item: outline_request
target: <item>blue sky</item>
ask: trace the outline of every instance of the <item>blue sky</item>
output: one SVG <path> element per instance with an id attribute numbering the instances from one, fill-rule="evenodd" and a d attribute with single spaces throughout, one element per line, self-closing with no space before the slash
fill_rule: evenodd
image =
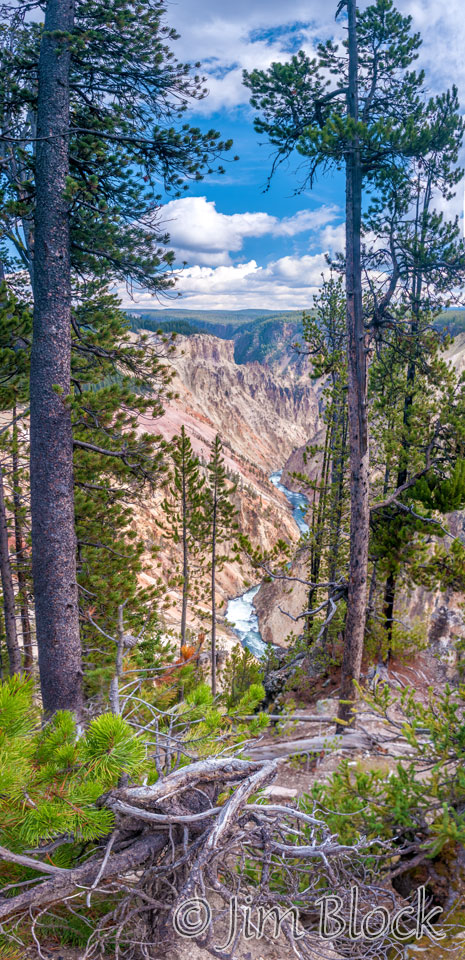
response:
<path id="1" fill-rule="evenodd" d="M 342 175 L 336 174 L 319 179 L 312 191 L 295 196 L 297 160 L 280 169 L 269 190 L 263 191 L 270 166 L 270 147 L 259 143 L 253 128 L 253 111 L 248 104 L 248 92 L 241 82 L 242 68 L 266 67 L 274 60 L 282 60 L 301 47 L 311 54 L 319 39 L 342 36 L 343 24 L 334 22 L 335 0 L 251 0 L 172 0 L 167 6 L 169 23 L 181 34 L 174 47 L 179 60 L 200 61 L 210 94 L 188 118 L 206 129 L 215 126 L 225 138 L 232 137 L 239 162 L 226 164 L 226 176 L 207 179 L 193 187 L 184 199 L 169 202 L 163 209 L 163 227 L 169 231 L 178 260 L 187 262 L 177 285 L 182 297 L 175 306 L 196 309 L 238 309 L 248 307 L 271 309 L 298 309 L 310 306 L 325 267 L 325 254 L 342 249 L 344 230 L 344 195 Z M 414 29 L 420 30 L 424 41 L 419 61 L 426 71 L 429 90 L 434 93 L 456 82 L 465 104 L 465 20 L 460 0 L 398 0 L 397 5 L 402 13 L 412 15 Z M 164 307 L 142 292 L 137 295 L 138 306 Z M 452 205 L 453 212 L 462 210 L 462 194 Z"/>

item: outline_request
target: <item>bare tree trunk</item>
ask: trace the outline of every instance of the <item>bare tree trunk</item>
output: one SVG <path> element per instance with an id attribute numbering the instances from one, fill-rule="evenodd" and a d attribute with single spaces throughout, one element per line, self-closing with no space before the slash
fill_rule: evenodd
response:
<path id="1" fill-rule="evenodd" d="M 82 707 L 82 670 L 76 568 L 76 540 L 74 522 L 73 448 L 71 415 L 67 400 L 70 393 L 71 333 L 70 319 L 71 307 L 70 233 L 68 204 L 64 195 L 69 167 L 68 151 L 70 46 L 68 36 L 74 25 L 74 0 L 48 0 L 40 49 L 37 124 L 35 240 L 34 265 L 34 317 L 30 380 L 32 560 L 40 675 L 44 710 L 49 715 L 59 709 L 70 709 L 79 717 Z"/>
<path id="2" fill-rule="evenodd" d="M 15 599 L 8 540 L 8 531 L 3 482 L 3 472 L 0 465 L 0 568 L 3 596 L 4 619 L 6 642 L 9 660 L 10 675 L 22 672 L 21 654 L 17 637 Z"/>
<path id="3" fill-rule="evenodd" d="M 13 504 L 18 592 L 18 598 L 20 610 L 22 638 L 24 655 L 24 666 L 26 673 L 31 674 L 33 665 L 33 656 L 32 639 L 28 601 L 28 586 L 26 572 L 26 557 L 24 549 L 24 540 L 21 510 L 21 495 L 19 473 L 18 446 L 18 437 L 17 424 L 14 423 L 13 431 L 12 462 Z M 16 407 L 12 412 L 16 417 Z"/>
<path id="4" fill-rule="evenodd" d="M 396 578 L 395 574 L 391 572 L 387 577 L 384 590 L 384 603 L 383 607 L 384 625 L 388 645 L 387 654 L 384 663 L 388 663 L 391 657 L 392 649 L 393 623 L 396 585 Z"/>
<path id="5" fill-rule="evenodd" d="M 181 631 L 181 648 L 186 642 L 187 618 L 187 611 L 189 587 L 189 554 L 188 541 L 187 518 L 187 495 L 186 486 L 185 465 L 183 465 L 182 488 L 182 516 L 183 538 L 183 579 L 182 602 Z"/>
<path id="6" fill-rule="evenodd" d="M 316 585 L 319 579 L 321 563 L 323 555 L 327 519 L 326 514 L 326 506 L 328 495 L 328 481 L 331 451 L 331 445 L 334 434 L 334 424 L 331 420 L 326 431 L 322 466 L 319 484 L 315 483 L 312 516 L 312 531 L 310 576 L 313 586 L 309 588 L 308 602 L 308 610 L 312 610 L 317 604 L 318 589 Z M 306 622 L 307 642 L 308 647 L 312 646 L 315 640 L 315 622 L 313 616 L 309 616 Z M 318 495 L 318 507 L 315 511 L 317 493 Z"/>
<path id="7" fill-rule="evenodd" d="M 341 545 L 341 537 L 344 497 L 344 480 L 346 465 L 347 441 L 347 414 L 343 400 L 339 399 L 337 405 L 335 424 L 336 453 L 334 448 L 331 452 L 332 463 L 331 472 L 331 492 L 332 502 L 328 520 L 329 526 L 328 549 L 328 599 L 330 598 L 334 589 L 332 585 L 336 580 L 338 575 L 339 557 Z M 327 624 L 322 637 L 323 647 L 327 647 L 329 631 Z"/>
<path id="8" fill-rule="evenodd" d="M 124 604 L 119 604 L 118 609 L 117 640 L 117 649 L 115 669 L 115 674 L 111 681 L 109 697 L 111 710 L 113 714 L 120 715 L 119 684 L 123 671 L 124 645 L 125 641 L 124 632 L 124 622 L 123 618 Z"/>
<path id="9" fill-rule="evenodd" d="M 213 494 L 212 538 L 212 556 L 211 561 L 212 565 L 211 574 L 211 601 L 212 621 L 211 644 L 211 675 L 212 695 L 216 697 L 216 614 L 216 547 L 217 525 L 217 489 L 215 480 L 215 488 Z"/>
<path id="10" fill-rule="evenodd" d="M 362 178 L 359 139 L 355 132 L 346 159 L 346 279 L 348 358 L 348 410 L 350 457 L 350 501 L 351 505 L 349 583 L 339 710 L 338 718 L 347 722 L 352 719 L 352 704 L 356 695 L 355 683 L 360 677 L 366 619 L 369 525 L 369 459 L 367 401 L 367 361 L 364 332 L 361 274 L 361 220 Z M 348 117 L 358 123 L 358 60 L 356 22 L 356 0 L 348 0 L 349 58 Z"/>

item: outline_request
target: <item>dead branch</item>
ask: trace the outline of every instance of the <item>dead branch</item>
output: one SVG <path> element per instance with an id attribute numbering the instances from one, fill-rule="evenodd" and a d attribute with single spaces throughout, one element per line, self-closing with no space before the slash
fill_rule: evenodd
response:
<path id="1" fill-rule="evenodd" d="M 259 744 L 248 747 L 247 751 L 252 757 L 263 761 L 275 758 L 282 758 L 305 753 L 311 753 L 332 752 L 340 750 L 359 750 L 368 749 L 371 744 L 371 740 L 363 734 L 358 732 L 349 732 L 343 735 L 335 735 L 319 736 L 285 741 L 268 744 Z"/>

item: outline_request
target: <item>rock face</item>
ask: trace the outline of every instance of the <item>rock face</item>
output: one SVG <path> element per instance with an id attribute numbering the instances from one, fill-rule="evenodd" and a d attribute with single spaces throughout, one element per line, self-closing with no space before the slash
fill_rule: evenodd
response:
<path id="1" fill-rule="evenodd" d="M 210 445 L 216 433 L 222 437 L 227 467 L 238 483 L 236 502 L 239 512 L 241 529 L 248 534 L 255 545 L 267 550 L 281 537 L 291 543 L 298 543 L 298 531 L 286 498 L 267 480 L 270 473 L 283 467 L 282 484 L 291 489 L 299 489 L 299 484 L 291 476 L 293 472 L 307 473 L 313 481 L 318 478 L 322 457 L 318 453 L 305 462 L 305 450 L 309 442 L 321 446 L 324 440 L 320 384 L 312 384 L 305 363 L 277 362 L 273 365 L 257 362 L 235 363 L 234 343 L 204 334 L 178 338 L 177 354 L 170 361 L 175 371 L 173 389 L 178 396 L 170 402 L 162 419 L 143 426 L 170 439 L 184 425 L 201 460 L 208 461 Z M 419 589 L 399 601 L 407 621 L 421 620 L 426 629 L 429 644 L 435 648 L 448 674 L 456 668 L 453 652 L 457 639 L 465 636 L 461 606 L 464 598 L 454 593 L 429 593 Z M 290 635 L 300 635 L 305 621 L 294 622 L 286 613 L 296 618 L 306 606 L 307 587 L 303 584 L 264 583 L 254 599 L 263 640 L 285 646 Z M 137 528 L 149 543 L 161 546 L 159 557 L 153 567 L 153 582 L 160 573 L 167 582 L 176 560 L 176 546 L 162 540 L 159 527 L 161 492 L 138 507 Z M 237 595 L 259 579 L 254 571 L 229 562 L 218 577 L 220 610 L 225 613 L 227 599 Z M 445 355 L 460 372 L 465 368 L 465 334 L 460 334 Z M 172 605 L 166 615 L 168 623 L 176 628 L 179 622 L 179 595 L 175 590 L 170 593 Z M 292 574 L 306 579 L 305 556 L 303 550 L 293 565 Z M 464 515 L 458 514 L 452 519 L 453 534 L 464 537 Z M 198 627 L 200 622 L 192 616 L 191 626 Z M 232 638 L 225 627 L 222 636 Z"/>
<path id="2" fill-rule="evenodd" d="M 291 642 L 293 636 L 299 636 L 304 631 L 304 618 L 295 622 L 292 617 L 297 618 L 306 607 L 306 600 L 308 593 L 308 587 L 298 582 L 273 581 L 262 584 L 254 600 L 254 605 L 257 613 L 261 635 L 265 642 L 286 646 Z M 305 580 L 308 574 L 308 564 L 305 560 L 305 551 L 301 551 L 292 566 L 292 575 Z"/>
<path id="3" fill-rule="evenodd" d="M 422 588 L 416 588 L 407 595 L 401 593 L 397 596 L 395 615 L 410 625 L 421 623 L 429 649 L 433 651 L 445 677 L 450 679 L 456 676 L 458 666 L 465 667 L 465 641 L 465 631 L 464 596 L 452 590 L 429 592 Z M 278 645 L 286 645 L 291 634 L 301 635 L 304 624 L 303 619 L 295 623 L 281 611 L 284 610 L 296 617 L 303 609 L 308 589 L 298 583 L 287 585 L 278 581 L 264 584 L 254 599 L 263 638 Z M 324 442 L 324 425 L 321 418 L 316 422 L 315 431 L 309 433 L 304 443 L 292 451 L 283 468 L 281 482 L 289 489 L 298 491 L 305 488 L 291 474 L 304 473 L 313 481 L 318 479 L 321 469 L 322 453 L 316 452 L 311 458 L 306 456 L 308 444 L 321 448 Z M 455 339 L 444 355 L 460 375 L 465 369 L 465 333 L 461 333 Z M 446 519 L 451 533 L 465 542 L 465 510 L 451 515 Z M 298 577 L 306 578 L 305 550 L 302 550 L 289 572 Z M 317 395 L 320 388 L 317 383 L 314 390 Z M 464 663 L 460 665 L 460 656 Z"/>
<path id="4" fill-rule="evenodd" d="M 236 497 L 240 526 L 255 545 L 268 550 L 281 538 L 295 544 L 299 535 L 286 497 L 269 482 L 268 477 L 273 470 L 279 469 L 295 448 L 303 446 L 306 438 L 321 427 L 319 399 L 306 373 L 290 366 L 281 373 L 257 362 L 236 364 L 234 357 L 234 343 L 208 335 L 195 335 L 190 337 L 178 337 L 176 355 L 170 361 L 175 371 L 172 387 L 177 396 L 167 405 L 164 416 L 151 424 L 144 421 L 141 426 L 170 440 L 184 424 L 195 451 L 203 462 L 208 461 L 210 445 L 218 432 L 223 442 L 226 466 L 238 484 Z M 162 492 L 158 492 L 138 506 L 136 527 L 149 544 L 161 547 L 153 568 L 153 582 L 159 574 L 166 583 L 177 560 L 177 547 L 162 538 L 160 528 Z M 218 575 L 218 600 L 221 613 L 225 612 L 227 599 L 239 594 L 258 578 L 256 572 L 231 562 Z M 175 629 L 179 623 L 179 593 L 173 589 L 170 593 L 171 605 L 165 614 L 167 623 Z M 190 625 L 196 630 L 201 622 L 192 614 Z M 152 582 L 151 575 L 144 575 L 145 582 Z M 222 632 L 226 640 L 229 632 L 226 627 Z"/>
<path id="5" fill-rule="evenodd" d="M 305 492 L 305 486 L 295 479 L 293 475 L 295 473 L 303 474 L 308 477 L 311 482 L 316 482 L 320 476 L 323 458 L 323 448 L 325 437 L 325 429 L 322 425 L 310 438 L 307 442 L 293 451 L 285 463 L 283 469 L 281 481 L 288 489 L 292 490 Z M 308 456 L 308 446 L 309 442 L 319 448 L 312 456 Z"/>
<path id="6" fill-rule="evenodd" d="M 289 366 L 282 374 L 274 368 L 257 362 L 237 364 L 234 359 L 234 343 L 208 335 L 197 335 L 179 338 L 176 355 L 171 362 L 177 373 L 173 386 L 180 396 L 166 408 L 165 416 L 157 422 L 157 427 L 167 438 L 177 431 L 182 420 L 201 454 L 206 450 L 206 446 L 217 432 L 231 452 L 232 460 L 267 473 L 280 468 L 294 450 L 304 444 L 307 437 L 313 434 L 320 422 L 320 408 L 318 396 L 307 374 Z"/>

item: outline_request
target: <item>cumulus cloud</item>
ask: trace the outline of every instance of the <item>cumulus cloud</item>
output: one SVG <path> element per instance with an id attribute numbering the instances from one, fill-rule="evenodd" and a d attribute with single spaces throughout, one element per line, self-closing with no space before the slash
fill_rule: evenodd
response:
<path id="1" fill-rule="evenodd" d="M 321 232 L 320 237 L 320 241 L 324 249 L 328 251 L 332 257 L 339 253 L 345 252 L 345 223 L 340 223 L 336 225 L 328 224 Z"/>
<path id="2" fill-rule="evenodd" d="M 210 267 L 197 265 L 186 269 L 180 275 L 178 289 L 183 296 L 176 306 L 194 309 L 239 309 L 243 308 L 292 309 L 308 309 L 312 305 L 314 297 L 321 285 L 323 276 L 329 275 L 325 254 L 320 254 L 298 257 L 289 256 L 278 259 L 262 267 L 253 259 L 241 264 Z M 148 294 L 141 292 L 136 297 L 136 303 L 128 301 L 123 294 L 123 302 L 128 308 L 132 306 L 154 308 L 167 305 L 155 302 Z"/>
<path id="3" fill-rule="evenodd" d="M 169 6 L 169 19 L 181 35 L 175 49 L 182 59 L 201 60 L 210 93 L 200 106 L 200 111 L 209 114 L 223 108 L 230 109 L 248 103 L 249 94 L 242 84 L 242 69 L 265 69 L 275 60 L 287 58 L 298 46 L 313 54 L 318 39 L 327 37 L 339 40 L 344 36 L 344 20 L 334 20 L 336 1 L 324 4 L 319 0 L 295 0 L 286 9 L 280 0 L 237 0 L 232 4 L 218 4 L 217 0 L 181 0 Z M 418 63 L 427 69 L 430 90 L 437 91 L 455 82 L 465 99 L 465 23 L 462 0 L 451 0 L 446 4 L 431 0 L 396 0 L 396 6 L 402 14 L 412 16 L 414 30 L 419 30 L 424 40 Z M 361 2 L 360 7 L 368 6 L 367 2 Z"/>
<path id="4" fill-rule="evenodd" d="M 337 208 L 329 206 L 300 211 L 292 217 L 280 219 L 262 211 L 225 215 L 204 197 L 187 198 L 169 202 L 163 211 L 164 226 L 171 235 L 178 261 L 186 260 L 189 266 L 181 273 L 178 288 L 184 297 L 176 305 L 201 309 L 254 307 L 287 308 L 307 308 L 321 283 L 321 273 L 327 270 L 324 253 L 315 251 L 327 251 L 333 256 L 344 249 L 344 226 Z M 336 1 L 324 4 L 319 0 L 295 0 L 287 7 L 279 0 L 237 0 L 232 4 L 219 4 L 217 0 L 176 0 L 168 6 L 168 19 L 181 35 L 174 48 L 180 60 L 201 61 L 210 93 L 195 109 L 206 116 L 221 110 L 236 111 L 248 103 L 250 93 L 242 84 L 242 69 L 266 69 L 273 61 L 286 59 L 300 47 L 312 55 L 319 39 L 330 37 L 340 41 L 345 34 L 344 19 L 334 20 Z M 394 0 L 402 15 L 412 15 L 413 29 L 421 31 L 423 42 L 417 65 L 426 69 L 429 94 L 438 92 L 455 82 L 465 103 L 465 20 L 460 0 L 451 0 L 446 4 L 431 0 Z M 247 240 L 266 236 L 283 238 L 283 253 L 290 249 L 289 239 L 303 237 L 306 246 L 296 240 L 291 256 L 282 256 L 267 265 L 257 263 L 248 252 Z M 463 212 L 461 195 L 450 204 L 437 203 L 447 214 Z M 137 298 L 140 305 L 154 308 L 158 304 L 142 292 Z M 227 135 L 227 122 L 214 116 L 213 122 Z M 363 10 L 369 0 L 359 0 Z"/>
<path id="5" fill-rule="evenodd" d="M 241 251 L 245 240 L 249 238 L 257 238 L 267 235 L 278 237 L 292 237 L 305 232 L 318 230 L 335 219 L 339 213 L 339 208 L 335 205 L 323 205 L 313 210 L 301 210 L 293 216 L 281 219 L 264 212 L 248 212 L 229 215 L 218 212 L 214 201 L 208 201 L 206 197 L 187 197 L 171 201 L 163 209 L 163 223 L 170 235 L 170 245 L 176 252 L 178 261 L 184 260 L 190 263 L 214 266 L 227 265 L 231 262 L 230 254 Z"/>

